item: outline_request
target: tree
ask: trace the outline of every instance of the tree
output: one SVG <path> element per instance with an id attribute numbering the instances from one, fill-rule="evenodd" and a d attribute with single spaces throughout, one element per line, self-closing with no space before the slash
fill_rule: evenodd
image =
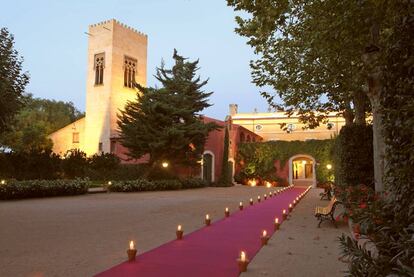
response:
<path id="1" fill-rule="evenodd" d="M 25 88 L 29 81 L 29 77 L 27 73 L 22 73 L 22 65 L 23 59 L 19 57 L 18 53 L 14 48 L 14 36 L 5 28 L 1 28 L 0 31 L 0 131 L 1 133 L 10 127 L 13 117 L 25 103 L 23 103 Z"/>
<path id="2" fill-rule="evenodd" d="M 251 18 L 236 17 L 239 26 L 235 31 L 241 35 L 249 38 L 248 44 L 254 48 L 259 57 L 257 61 L 251 62 L 253 81 L 260 86 L 269 85 L 276 91 L 272 93 L 263 91 L 262 95 L 266 97 L 270 103 L 274 103 L 276 93 L 281 99 L 288 113 L 298 110 L 302 120 L 309 123 L 310 127 L 317 125 L 319 121 L 324 120 L 323 110 L 342 112 L 348 123 L 352 123 L 356 113 L 355 123 L 364 125 L 365 111 L 368 98 L 373 114 L 374 161 L 376 190 L 381 192 L 384 161 L 384 145 L 382 133 L 382 116 L 379 98 L 382 88 L 383 71 L 385 66 L 383 50 L 388 48 L 392 21 L 398 13 L 395 2 L 386 0 L 342 1 L 329 0 L 309 1 L 301 0 L 297 1 L 275 0 L 255 1 L 227 0 L 228 4 L 238 11 L 244 11 L 250 14 Z M 314 109 L 319 113 L 311 113 Z"/>
<path id="3" fill-rule="evenodd" d="M 170 69 L 165 69 L 163 62 L 160 68 L 157 68 L 156 78 L 161 82 L 163 88 L 146 88 L 136 84 L 138 91 L 136 101 L 129 101 L 119 116 L 118 124 L 121 132 L 121 143 L 129 150 L 128 154 L 130 158 L 137 159 L 149 153 L 149 164 L 151 170 L 165 161 L 172 166 L 180 164 L 193 166 L 200 160 L 208 133 L 218 127 L 213 123 L 204 123 L 200 113 L 204 108 L 209 107 L 208 98 L 212 93 L 206 93 L 201 90 L 208 80 L 202 81 L 196 76 L 198 61 L 190 62 L 181 56 L 174 50 L 173 58 L 176 64 Z"/>
<path id="4" fill-rule="evenodd" d="M 16 151 L 38 151 L 47 150 L 52 148 L 52 142 L 48 137 L 49 134 L 71 123 L 85 115 L 78 110 L 77 110 L 71 102 L 67 102 L 44 99 L 34 98 L 30 94 L 24 97 L 24 102 L 25 104 L 13 119 L 13 123 L 7 132 L 2 133 L 0 136 L 0 140 L 2 144 Z"/>
<path id="5" fill-rule="evenodd" d="M 230 186 L 231 184 L 231 180 L 232 176 L 230 175 L 229 166 L 229 133 L 227 125 L 225 128 L 224 144 L 223 153 L 222 165 L 221 174 L 220 176 L 219 183 L 226 186 Z"/>

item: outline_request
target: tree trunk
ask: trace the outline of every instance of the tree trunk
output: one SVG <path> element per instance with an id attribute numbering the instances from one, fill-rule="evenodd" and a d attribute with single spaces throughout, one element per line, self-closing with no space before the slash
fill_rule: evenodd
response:
<path id="1" fill-rule="evenodd" d="M 352 124 L 353 124 L 354 116 L 354 114 L 351 109 L 352 108 L 348 108 L 344 110 L 343 115 L 343 116 L 345 120 L 345 125 L 348 126 Z"/>
<path id="2" fill-rule="evenodd" d="M 384 167 L 385 143 L 383 133 L 383 128 L 382 119 L 383 115 L 381 111 L 382 109 L 380 101 L 382 86 L 381 77 L 382 79 L 382 72 L 380 67 L 378 64 L 378 51 L 368 51 L 364 54 L 363 59 L 367 67 L 371 69 L 368 73 L 368 88 L 367 95 L 371 103 L 373 116 L 373 149 L 374 169 L 375 191 L 379 192 L 383 191 L 383 183 Z"/>
<path id="3" fill-rule="evenodd" d="M 366 103 L 367 99 L 366 98 L 366 94 L 361 90 L 353 93 L 353 99 L 355 115 L 355 124 L 361 125 L 365 125 L 366 123 Z"/>

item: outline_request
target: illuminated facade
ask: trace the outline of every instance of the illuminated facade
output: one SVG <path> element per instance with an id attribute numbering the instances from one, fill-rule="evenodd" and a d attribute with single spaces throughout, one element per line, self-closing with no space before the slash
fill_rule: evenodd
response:
<path id="1" fill-rule="evenodd" d="M 127 101 L 136 99 L 136 90 L 132 87 L 132 83 L 136 82 L 146 87 L 147 47 L 147 36 L 113 19 L 96 24 L 90 25 L 87 33 L 89 37 L 86 91 L 86 110 L 85 117 L 49 135 L 53 142 L 53 149 L 55 153 L 63 154 L 68 150 L 77 148 L 83 151 L 89 156 L 99 152 L 114 152 L 118 135 L 117 116 L 119 109 L 123 109 Z"/>

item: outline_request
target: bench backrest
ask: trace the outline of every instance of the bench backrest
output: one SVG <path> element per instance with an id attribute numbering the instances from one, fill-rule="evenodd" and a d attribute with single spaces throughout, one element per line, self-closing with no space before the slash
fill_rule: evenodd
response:
<path id="1" fill-rule="evenodd" d="M 327 207 L 329 211 L 331 211 L 335 202 L 337 202 L 337 200 L 335 196 L 333 196 L 330 201 L 328 207 Z"/>

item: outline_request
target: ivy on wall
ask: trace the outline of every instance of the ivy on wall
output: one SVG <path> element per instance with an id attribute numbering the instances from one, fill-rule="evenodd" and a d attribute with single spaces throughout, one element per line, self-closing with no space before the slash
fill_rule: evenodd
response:
<path id="1" fill-rule="evenodd" d="M 291 157 L 300 154 L 312 156 L 316 161 L 316 177 L 318 182 L 324 182 L 329 181 L 332 177 L 332 170 L 328 170 L 326 166 L 328 164 L 333 164 L 332 151 L 334 143 L 334 139 L 329 139 L 325 140 L 291 141 L 275 141 L 251 143 L 245 143 L 240 145 L 238 150 L 237 161 L 240 166 L 240 175 L 245 178 L 253 178 L 257 177 L 272 180 L 277 180 L 278 178 L 274 164 L 276 160 L 280 161 L 281 168 L 283 168 Z"/>

